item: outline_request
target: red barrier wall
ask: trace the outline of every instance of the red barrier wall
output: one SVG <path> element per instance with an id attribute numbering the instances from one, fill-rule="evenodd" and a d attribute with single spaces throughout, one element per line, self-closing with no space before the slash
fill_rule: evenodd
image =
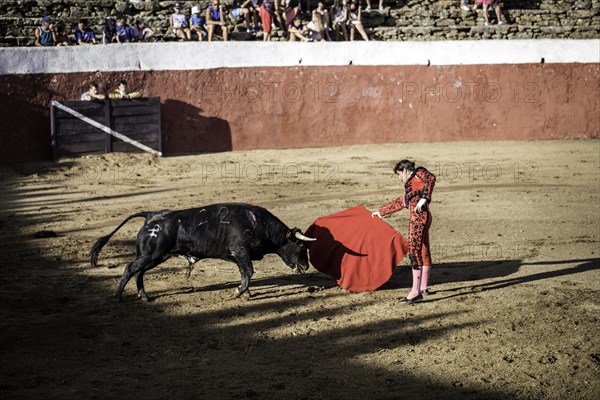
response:
<path id="1" fill-rule="evenodd" d="M 49 109 L 51 100 L 78 99 L 88 82 L 97 81 L 105 90 L 112 89 L 120 79 L 127 79 L 131 89 L 140 90 L 147 96 L 160 96 L 164 153 L 203 152 L 268 148 L 302 147 L 414 141 L 500 140 L 578 137 L 598 137 L 600 130 L 600 64 L 510 64 L 506 65 L 422 66 L 270 67 L 216 69 L 185 71 L 138 71 L 134 72 L 9 75 L 0 76 L 1 160 L 12 162 L 51 158 Z"/>

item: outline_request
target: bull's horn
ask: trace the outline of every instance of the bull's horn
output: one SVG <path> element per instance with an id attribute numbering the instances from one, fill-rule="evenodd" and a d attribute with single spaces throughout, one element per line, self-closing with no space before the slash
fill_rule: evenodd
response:
<path id="1" fill-rule="evenodd" d="M 311 238 L 304 235 L 300 232 L 296 232 L 295 235 L 296 238 L 300 240 L 307 241 L 315 241 L 318 239 L 314 238 Z"/>

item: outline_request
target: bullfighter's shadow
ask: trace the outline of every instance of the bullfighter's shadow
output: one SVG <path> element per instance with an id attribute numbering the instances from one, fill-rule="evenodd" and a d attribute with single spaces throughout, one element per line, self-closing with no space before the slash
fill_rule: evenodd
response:
<path id="1" fill-rule="evenodd" d="M 229 123 L 221 118 L 201 115 L 203 110 L 189 103 L 177 100 L 167 99 L 161 105 L 161 118 L 163 153 L 170 154 L 181 154 L 223 152 L 232 151 L 232 141 Z"/>
<path id="2" fill-rule="evenodd" d="M 525 262 L 517 259 L 512 260 L 471 261 L 467 262 L 449 262 L 436 264 L 432 267 L 430 279 L 430 286 L 436 296 L 426 300 L 432 302 L 479 292 L 505 288 L 511 286 L 593 270 L 600 269 L 600 258 L 591 258 L 589 259 L 555 260 Z M 402 288 L 410 288 L 412 276 L 408 266 L 395 268 L 392 278 L 379 290 L 386 290 Z M 574 266 L 566 269 L 546 271 L 514 277 L 508 277 L 517 272 L 524 266 L 537 266 L 567 264 L 578 263 Z M 464 285 L 456 286 L 446 289 L 436 290 L 434 285 L 444 283 L 464 283 Z M 487 281 L 489 282 L 476 283 L 480 281 Z"/>

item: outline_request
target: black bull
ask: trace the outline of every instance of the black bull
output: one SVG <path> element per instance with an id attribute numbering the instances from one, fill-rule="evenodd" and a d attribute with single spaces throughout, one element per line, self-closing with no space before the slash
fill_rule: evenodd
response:
<path id="1" fill-rule="evenodd" d="M 127 265 L 118 286 L 115 296 L 121 301 L 123 291 L 130 278 L 135 275 L 139 298 L 147 301 L 148 297 L 144 289 L 143 279 L 145 272 L 157 266 L 172 256 L 180 256 L 188 260 L 190 268 L 193 263 L 203 258 L 216 258 L 236 263 L 241 273 L 241 284 L 236 290 L 236 298 L 248 291 L 249 281 L 253 274 L 252 260 L 261 260 L 264 255 L 272 253 L 278 254 L 288 266 L 302 273 L 309 267 L 305 241 L 315 240 L 303 235 L 298 228 L 290 229 L 280 220 L 267 210 L 261 207 L 235 203 L 221 203 L 193 209 L 171 211 L 141 212 L 129 216 L 113 231 L 97 240 L 90 250 L 90 261 L 92 266 L 96 267 L 99 252 L 114 234 L 130 219 L 143 216 L 146 222 L 137 235 L 135 260 Z"/>

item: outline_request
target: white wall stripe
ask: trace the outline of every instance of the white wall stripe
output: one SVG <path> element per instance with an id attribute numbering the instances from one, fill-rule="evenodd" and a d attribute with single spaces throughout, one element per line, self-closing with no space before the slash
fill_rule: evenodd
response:
<path id="1" fill-rule="evenodd" d="M 172 70 L 198 70 L 216 68 L 231 68 L 362 65 L 373 66 L 402 65 L 430 65 L 434 66 L 451 65 L 519 64 L 554 63 L 600 63 L 600 39 L 584 40 L 479 40 L 412 42 L 322 42 L 318 43 L 246 42 L 180 42 L 112 45 L 80 46 L 46 48 L 20 47 L 0 49 L 0 75 L 15 74 L 132 71 Z"/>
<path id="2" fill-rule="evenodd" d="M 66 106 L 56 101 L 52 101 L 52 106 L 56 107 L 70 114 L 95 127 L 115 137 L 142 150 L 155 155 L 162 156 L 162 153 L 155 150 L 124 135 L 102 124 L 97 122 Z"/>

